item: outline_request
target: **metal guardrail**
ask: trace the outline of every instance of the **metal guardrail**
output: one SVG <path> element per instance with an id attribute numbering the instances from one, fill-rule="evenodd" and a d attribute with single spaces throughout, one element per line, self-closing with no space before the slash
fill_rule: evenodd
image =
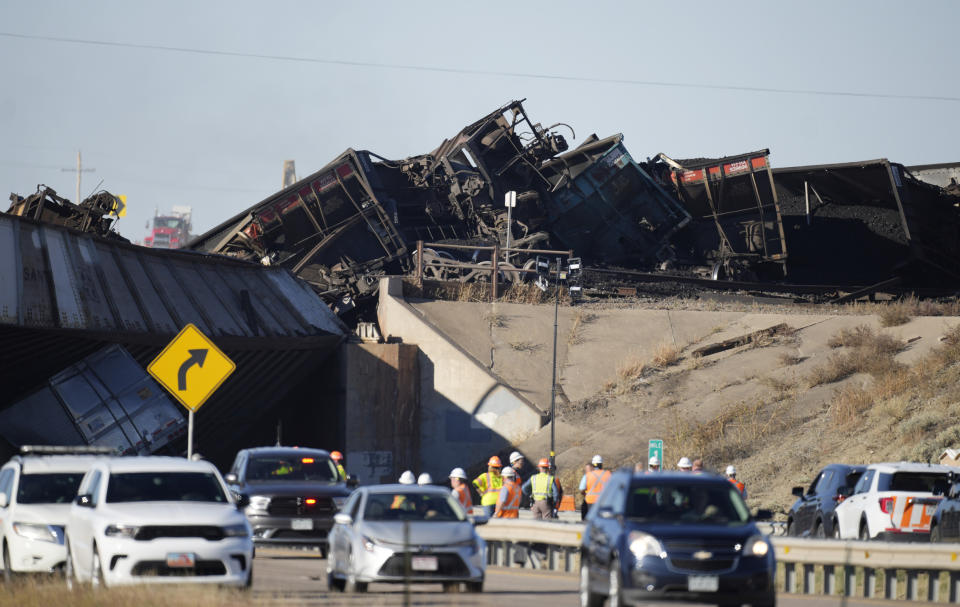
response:
<path id="1" fill-rule="evenodd" d="M 761 530 L 770 535 L 778 564 L 777 587 L 779 592 L 794 594 L 880 598 L 900 600 L 941 602 L 945 599 L 951 603 L 960 602 L 960 544 L 939 544 L 820 540 L 784 537 L 782 523 L 760 523 Z M 584 529 L 584 524 L 527 520 L 493 519 L 476 529 L 487 543 L 487 565 L 547 569 L 576 573 L 579 569 L 579 549 Z"/>

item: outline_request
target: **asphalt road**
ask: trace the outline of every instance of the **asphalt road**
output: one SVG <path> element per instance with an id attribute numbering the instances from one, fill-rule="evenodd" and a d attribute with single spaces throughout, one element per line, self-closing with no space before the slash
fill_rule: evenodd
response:
<path id="1" fill-rule="evenodd" d="M 326 562 L 318 556 L 307 556 L 290 551 L 259 550 L 254 565 L 253 595 L 258 604 L 274 606 L 295 605 L 336 605 L 401 606 L 405 604 L 403 585 L 371 584 L 368 593 L 349 595 L 328 591 L 326 583 Z M 578 605 L 578 581 L 576 576 L 564 573 L 523 569 L 490 568 L 487 572 L 485 591 L 481 594 L 445 594 L 439 585 L 415 585 L 411 587 L 410 605 L 441 605 L 484 606 L 521 605 L 525 607 L 572 607 Z M 838 598 L 812 597 L 782 595 L 777 598 L 779 607 L 875 607 L 881 605 L 907 605 L 910 603 L 878 600 L 849 599 L 845 602 Z M 665 607 L 677 604 L 661 604 Z"/>

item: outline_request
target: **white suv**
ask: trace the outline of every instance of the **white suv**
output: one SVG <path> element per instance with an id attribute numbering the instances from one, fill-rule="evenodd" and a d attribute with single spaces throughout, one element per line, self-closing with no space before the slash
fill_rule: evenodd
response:
<path id="1" fill-rule="evenodd" d="M 209 583 L 248 587 L 252 582 L 253 543 L 249 524 L 230 496 L 220 474 L 211 463 L 171 457 L 117 457 L 105 459 L 93 465 L 82 481 L 77 499 L 71 507 L 66 530 L 66 581 L 88 581 L 93 585 L 113 585 L 137 583 Z"/>
<path id="2" fill-rule="evenodd" d="M 835 537 L 847 539 L 880 539 L 888 541 L 926 541 L 929 537 L 931 518 L 949 483 L 949 474 L 957 468 L 938 465 L 902 462 L 874 464 L 868 466 L 855 487 L 842 493 L 850 494 L 836 508 L 834 514 Z"/>
<path id="3" fill-rule="evenodd" d="M 3 577 L 8 582 L 14 573 L 31 572 L 50 572 L 60 569 L 65 564 L 64 529 L 71 504 L 76 496 L 82 477 L 103 450 L 99 448 L 37 447 L 23 447 L 21 455 L 15 456 L 0 468 L 0 551 Z"/>

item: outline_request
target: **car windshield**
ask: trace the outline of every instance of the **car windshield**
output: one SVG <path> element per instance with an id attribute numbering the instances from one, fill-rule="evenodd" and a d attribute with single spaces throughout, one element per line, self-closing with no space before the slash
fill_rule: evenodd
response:
<path id="1" fill-rule="evenodd" d="M 372 493 L 368 495 L 364 513 L 364 520 L 371 521 L 425 521 L 442 522 L 461 521 L 465 520 L 461 509 L 455 506 L 452 497 L 445 495 L 409 492 L 405 493 Z"/>
<path id="2" fill-rule="evenodd" d="M 71 473 L 25 474 L 21 476 L 17 493 L 17 502 L 21 504 L 59 504 L 70 503 L 77 494 L 77 490 L 84 475 L 82 472 Z"/>
<path id="3" fill-rule="evenodd" d="M 749 511 L 735 487 L 718 484 L 698 484 L 690 485 L 667 483 L 643 483 L 632 485 L 627 502 L 626 517 L 639 521 L 671 524 L 742 525 L 749 521 Z"/>
<path id="4" fill-rule="evenodd" d="M 245 481 L 274 481 L 278 482 L 299 481 L 314 481 L 335 483 L 339 481 L 339 474 L 331 459 L 325 456 L 313 456 L 298 453 L 287 455 L 262 455 L 251 458 L 246 470 Z"/>
<path id="5" fill-rule="evenodd" d="M 193 472 L 139 472 L 137 473 L 115 473 L 110 476 L 107 490 L 106 501 L 111 503 L 124 502 L 176 501 L 226 503 L 227 499 L 215 475 L 211 473 Z"/>
<path id="6" fill-rule="evenodd" d="M 877 491 L 899 491 L 922 492 L 933 492 L 935 487 L 946 485 L 948 481 L 948 473 L 922 472 L 898 472 L 893 474 L 883 473 L 879 475 Z"/>

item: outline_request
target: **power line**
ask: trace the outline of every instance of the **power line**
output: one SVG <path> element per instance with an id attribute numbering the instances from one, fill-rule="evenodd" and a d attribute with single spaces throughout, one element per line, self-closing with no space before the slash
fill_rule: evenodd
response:
<path id="1" fill-rule="evenodd" d="M 467 75 L 476 75 L 545 80 L 658 87 L 700 89 L 781 94 L 887 99 L 960 102 L 960 97 L 952 96 L 874 93 L 847 91 L 746 86 L 631 79 L 622 79 L 486 70 L 418 65 L 339 60 L 317 58 L 204 49 L 147 44 L 103 41 L 1 32 L 1 37 L 85 45 L 126 48 L 206 55 L 318 64 L 339 66 L 388 69 Z"/>

